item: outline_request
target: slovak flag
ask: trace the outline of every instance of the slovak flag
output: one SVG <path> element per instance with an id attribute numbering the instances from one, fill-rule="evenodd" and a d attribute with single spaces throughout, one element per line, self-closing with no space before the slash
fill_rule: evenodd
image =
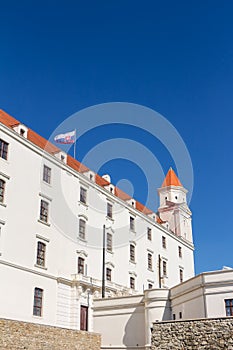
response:
<path id="1" fill-rule="evenodd" d="M 71 144 L 75 143 L 76 135 L 76 130 L 73 130 L 73 131 L 65 133 L 66 134 L 60 134 L 55 136 L 54 139 L 55 142 L 63 144 Z"/>

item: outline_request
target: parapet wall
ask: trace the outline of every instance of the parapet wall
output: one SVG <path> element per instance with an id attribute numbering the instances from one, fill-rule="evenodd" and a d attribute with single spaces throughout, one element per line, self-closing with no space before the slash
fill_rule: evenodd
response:
<path id="1" fill-rule="evenodd" d="M 153 323 L 152 338 L 152 343 L 151 350 L 205 350 L 217 350 L 222 349 L 229 350 L 233 350 L 233 317 L 217 318 L 193 320 L 162 322 Z"/>
<path id="2" fill-rule="evenodd" d="M 17 321 L 8 320 L 4 319 L 0 319 L 0 349 L 13 350 L 25 349 L 30 350 L 96 350 L 100 350 L 101 342 L 101 338 L 99 334 L 92 333 L 61 328 Z"/>

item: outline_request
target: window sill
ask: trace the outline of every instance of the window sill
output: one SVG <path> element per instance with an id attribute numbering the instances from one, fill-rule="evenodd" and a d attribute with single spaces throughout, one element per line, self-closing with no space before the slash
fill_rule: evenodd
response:
<path id="1" fill-rule="evenodd" d="M 153 273 L 154 271 L 155 270 L 149 268 L 147 269 L 148 271 Z"/>
<path id="2" fill-rule="evenodd" d="M 6 207 L 8 206 L 4 203 L 0 202 L 0 206 Z"/>
<path id="3" fill-rule="evenodd" d="M 45 182 L 47 181 L 42 180 L 42 183 L 50 187 L 52 187 L 51 183 Z"/>
<path id="4" fill-rule="evenodd" d="M 106 219 L 111 220 L 109 221 L 114 222 L 114 219 L 112 217 L 108 216 L 106 216 Z"/>
<path id="5" fill-rule="evenodd" d="M 81 242 L 87 243 L 87 240 L 78 236 L 78 238 L 77 236 L 78 240 L 83 241 Z"/>
<path id="6" fill-rule="evenodd" d="M 136 265 L 136 262 L 131 260 L 129 260 L 130 263 Z"/>
<path id="7" fill-rule="evenodd" d="M 136 234 L 136 230 L 134 229 L 129 229 L 129 232 L 131 232 L 135 234 Z"/>
<path id="8" fill-rule="evenodd" d="M 47 270 L 47 267 L 36 264 L 34 264 L 34 267 L 40 268 L 44 270 Z"/>
<path id="9" fill-rule="evenodd" d="M 38 218 L 38 222 L 43 224 L 49 227 L 51 226 L 51 224 L 43 221 L 39 219 Z"/>
<path id="10" fill-rule="evenodd" d="M 78 204 L 83 206 L 87 208 L 85 209 L 88 209 L 88 204 L 85 203 L 81 201 L 78 201 Z"/>
<path id="11" fill-rule="evenodd" d="M 114 252 L 111 250 L 106 249 L 106 252 L 112 255 L 114 255 Z"/>

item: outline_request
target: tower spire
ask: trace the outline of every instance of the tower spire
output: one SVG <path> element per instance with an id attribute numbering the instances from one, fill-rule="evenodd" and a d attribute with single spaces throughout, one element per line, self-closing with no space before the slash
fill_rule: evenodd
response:
<path id="1" fill-rule="evenodd" d="M 183 187 L 183 186 L 180 181 L 179 179 L 172 168 L 171 166 L 166 176 L 162 185 L 162 187 L 175 186 Z"/>

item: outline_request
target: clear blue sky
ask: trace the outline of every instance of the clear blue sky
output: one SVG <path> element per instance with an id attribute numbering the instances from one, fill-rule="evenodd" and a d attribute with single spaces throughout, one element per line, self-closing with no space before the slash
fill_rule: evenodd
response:
<path id="1" fill-rule="evenodd" d="M 0 14 L 0 107 L 45 137 L 49 137 L 52 132 L 65 118 L 86 107 L 105 102 L 120 101 L 136 103 L 152 108 L 167 118 L 176 128 L 188 147 L 193 163 L 195 180 L 191 208 L 193 212 L 193 224 L 195 244 L 196 272 L 219 269 L 224 265 L 233 266 L 232 252 L 233 238 L 232 220 L 233 212 L 231 203 L 233 193 L 231 179 L 233 171 L 232 156 L 233 78 L 233 2 L 226 0 L 166 1 L 45 1 L 22 1 L 1 1 Z M 143 173 L 132 163 L 121 160 L 113 160 L 102 166 L 101 171 L 110 173 L 114 183 L 125 177 L 136 186 L 135 197 L 143 202 L 144 196 Z M 79 156 L 84 156 L 90 147 L 106 139 L 106 129 L 110 137 L 126 137 L 130 130 L 125 127 L 99 128 L 81 138 L 77 144 Z M 134 136 L 136 141 L 142 143 L 154 153 L 166 172 L 173 161 L 159 144 L 148 136 L 135 131 Z"/>

